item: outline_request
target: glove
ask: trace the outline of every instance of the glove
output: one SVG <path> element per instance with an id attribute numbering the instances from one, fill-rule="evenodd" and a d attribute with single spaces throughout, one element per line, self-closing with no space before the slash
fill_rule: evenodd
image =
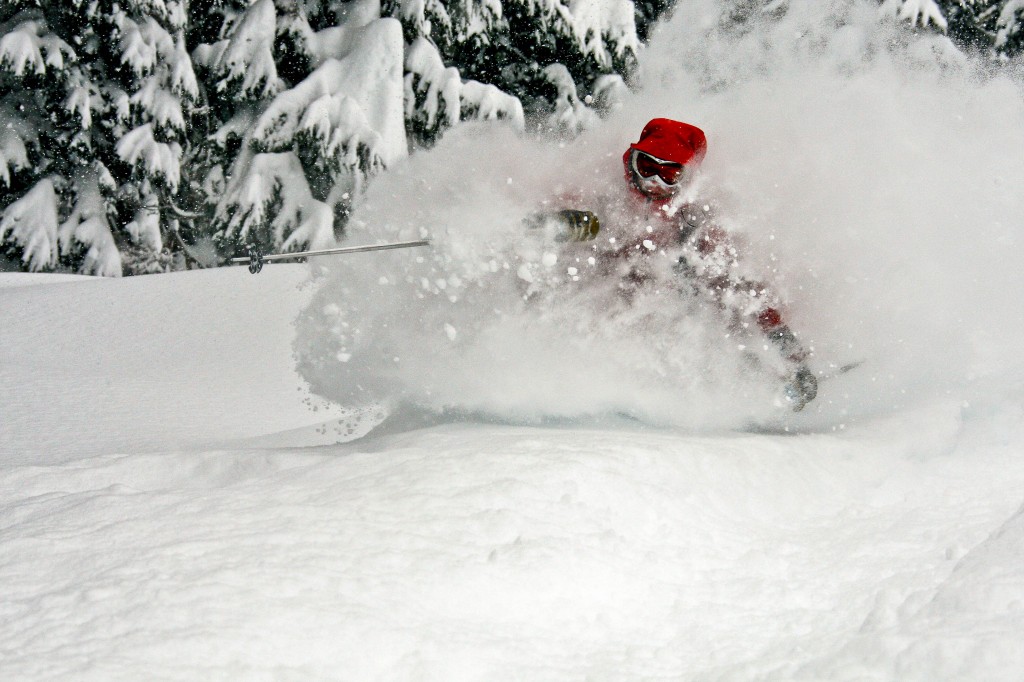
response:
<path id="1" fill-rule="evenodd" d="M 558 235 L 558 241 L 572 241 L 579 242 L 593 240 L 600 231 L 600 223 L 598 217 L 591 211 L 568 209 L 562 209 L 555 214 L 557 219 L 566 226 L 565 231 Z"/>
<path id="2" fill-rule="evenodd" d="M 817 396 L 818 383 L 816 378 L 810 369 L 805 365 L 800 365 L 785 387 L 786 399 L 792 403 L 794 412 L 799 412 Z"/>

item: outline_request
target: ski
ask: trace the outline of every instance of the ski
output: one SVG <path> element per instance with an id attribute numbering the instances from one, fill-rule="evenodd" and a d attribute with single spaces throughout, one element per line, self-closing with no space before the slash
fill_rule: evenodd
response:
<path id="1" fill-rule="evenodd" d="M 815 375 L 819 382 L 826 380 L 835 378 L 861 366 L 866 361 L 862 360 L 858 360 L 838 367 L 833 366 L 830 370 L 821 372 Z"/>
<path id="2" fill-rule="evenodd" d="M 418 240 L 371 245 L 354 246 L 276 254 L 263 254 L 256 245 L 248 245 L 248 256 L 231 258 L 228 262 L 233 263 L 248 263 L 250 273 L 255 274 L 259 273 L 265 263 L 284 260 L 317 256 L 407 248 L 430 245 L 430 240 Z"/>

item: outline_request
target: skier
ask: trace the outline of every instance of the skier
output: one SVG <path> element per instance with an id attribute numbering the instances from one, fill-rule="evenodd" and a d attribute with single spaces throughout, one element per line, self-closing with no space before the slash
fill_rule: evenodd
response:
<path id="1" fill-rule="evenodd" d="M 724 310 L 731 328 L 740 334 L 751 328 L 763 335 L 777 352 L 783 369 L 786 397 L 797 412 L 817 396 L 817 380 L 807 364 L 809 355 L 786 324 L 773 294 L 764 284 L 739 275 L 737 250 L 727 234 L 715 221 L 713 208 L 695 197 L 695 175 L 708 149 L 704 132 L 693 125 L 659 117 L 646 124 L 638 140 L 622 155 L 628 196 L 601 201 L 596 211 L 565 208 L 545 216 L 558 224 L 560 241 L 589 241 L 595 239 L 603 224 L 612 227 L 606 246 L 598 247 L 603 264 L 623 277 L 622 291 L 627 297 L 647 283 L 656 280 L 666 263 L 692 286 L 694 292 Z"/>

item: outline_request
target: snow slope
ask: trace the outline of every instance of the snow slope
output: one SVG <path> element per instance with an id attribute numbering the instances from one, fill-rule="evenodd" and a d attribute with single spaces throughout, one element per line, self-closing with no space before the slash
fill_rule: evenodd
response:
<path id="1" fill-rule="evenodd" d="M 922 680 L 1013 680 L 1024 667 L 1024 582 L 1024 415 L 1021 400 L 971 409 L 942 400 L 833 432 L 784 435 L 684 432 L 611 421 L 543 428 L 466 422 L 403 431 L 400 425 L 349 443 L 300 448 L 315 432 L 293 432 L 288 448 L 239 440 L 324 419 L 309 410 L 287 349 L 294 318 L 308 299 L 301 266 L 269 266 L 256 278 L 242 268 L 110 281 L 55 282 L 23 274 L 21 287 L 0 289 L 0 331 L 0 665 L 2 679 L 674 680 L 841 679 Z"/>
<path id="2" fill-rule="evenodd" d="M 245 269 L 188 272 L 171 278 L 131 278 L 122 283 L 109 280 L 68 280 L 49 275 L 32 276 L 7 274 L 0 281 L 2 294 L 0 340 L 4 360 L 0 367 L 5 396 L 0 448 L 20 462 L 46 463 L 129 448 L 133 452 L 212 443 L 321 422 L 331 415 L 311 412 L 324 404 L 297 390 L 300 383 L 295 375 L 279 371 L 290 360 L 292 333 L 280 310 L 302 299 L 294 291 L 305 274 L 285 268 L 270 271 L 257 288 Z M 32 281 L 43 282 L 46 286 L 16 286 Z"/>
<path id="3" fill-rule="evenodd" d="M 869 2 L 791 3 L 781 20 L 722 26 L 717 0 L 694 0 L 681 5 L 642 57 L 643 90 L 600 129 L 572 144 L 545 146 L 488 128 L 465 128 L 376 181 L 349 227 L 353 241 L 430 235 L 432 250 L 354 255 L 316 267 L 270 265 L 256 278 L 243 268 L 102 281 L 4 274 L 0 292 L 0 680 L 1020 680 L 1024 662 L 1024 391 L 1021 243 L 1024 209 L 1024 90 L 1012 70 L 989 73 L 954 55 L 941 37 L 900 35 Z M 653 113 L 691 120 L 709 131 L 706 181 L 720 190 L 726 213 L 787 298 L 794 328 L 822 363 L 867 359 L 857 371 L 823 383 L 820 399 L 783 422 L 788 434 L 745 429 L 766 414 L 759 393 L 717 378 L 730 377 L 729 344 L 709 319 L 687 315 L 667 295 L 630 308 L 604 309 L 583 291 L 551 288 L 547 306 L 513 308 L 523 287 L 497 256 L 523 250 L 521 217 L 564 179 L 612 188 L 623 146 Z M 314 395 L 357 395 L 363 390 L 419 405 L 391 410 L 353 401 L 330 405 Z M 578 267 L 537 252 L 542 267 Z"/>

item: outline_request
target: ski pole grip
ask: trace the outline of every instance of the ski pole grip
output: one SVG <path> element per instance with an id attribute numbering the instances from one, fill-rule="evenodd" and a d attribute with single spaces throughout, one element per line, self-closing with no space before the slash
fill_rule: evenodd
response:
<path id="1" fill-rule="evenodd" d="M 570 209 L 563 209 L 557 213 L 559 218 L 567 227 L 566 241 L 573 241 L 580 242 L 593 240 L 600 231 L 600 222 L 596 214 L 590 211 Z"/>

